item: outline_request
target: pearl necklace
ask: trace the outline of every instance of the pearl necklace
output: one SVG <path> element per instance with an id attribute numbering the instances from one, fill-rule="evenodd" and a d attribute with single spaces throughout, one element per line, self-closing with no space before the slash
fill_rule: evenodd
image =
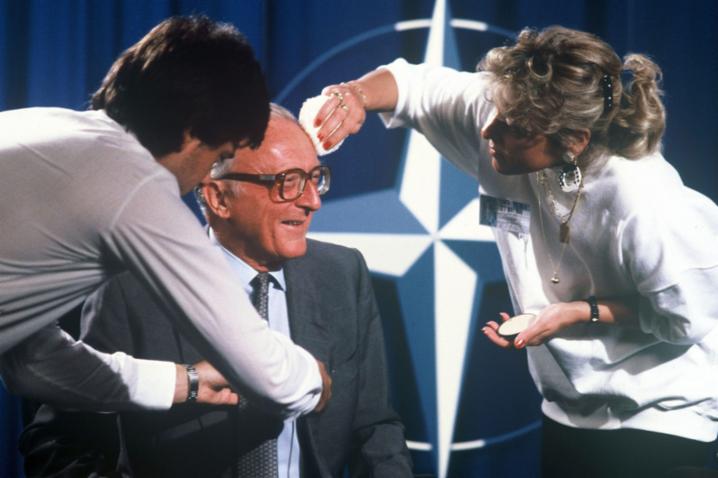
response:
<path id="1" fill-rule="evenodd" d="M 551 209 L 553 214 L 559 222 L 559 240 L 562 244 L 558 262 L 555 264 L 550 254 L 547 254 L 553 270 L 550 280 L 554 285 L 560 282 L 559 274 L 566 247 L 570 240 L 570 228 L 569 224 L 575 211 L 582 193 L 583 187 L 583 178 L 580 179 L 578 189 L 572 205 L 567 214 L 563 215 L 558 212 L 557 205 L 553 192 L 547 180 L 545 170 L 542 170 L 537 173 L 537 179 L 548 199 L 548 203 Z M 543 217 L 543 211 L 541 201 L 541 194 L 538 193 L 539 217 L 542 235 L 545 242 L 548 243 L 545 232 Z"/>

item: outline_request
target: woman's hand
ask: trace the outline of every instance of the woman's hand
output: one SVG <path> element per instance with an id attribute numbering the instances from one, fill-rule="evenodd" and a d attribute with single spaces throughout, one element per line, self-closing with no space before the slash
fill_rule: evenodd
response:
<path id="1" fill-rule="evenodd" d="M 328 150 L 351 134 L 357 133 L 364 123 L 367 111 L 392 111 L 396 108 L 398 97 L 398 90 L 396 82 L 392 74 L 386 69 L 380 68 L 370 72 L 355 80 L 325 87 L 321 93 L 328 98 L 319 111 L 314 121 L 314 126 L 319 127 L 318 136 L 323 145 L 324 149 Z"/>
<path id="2" fill-rule="evenodd" d="M 528 345 L 536 346 L 542 344 L 563 329 L 580 322 L 586 322 L 590 320 L 590 309 L 587 303 L 583 301 L 551 304 L 539 313 L 532 325 L 522 332 L 518 334 L 514 340 L 514 347 L 520 349 Z"/>
<path id="3" fill-rule="evenodd" d="M 357 81 L 326 86 L 321 93 L 328 98 L 319 111 L 314 121 L 315 128 L 321 126 L 317 135 L 325 150 L 330 149 L 351 134 L 357 133 L 361 128 L 366 118 L 367 98 L 362 88 Z"/>
<path id="4" fill-rule="evenodd" d="M 495 321 L 490 321 L 482 328 L 482 332 L 486 335 L 489 340 L 498 346 L 504 348 L 511 348 L 514 342 L 510 341 L 498 334 L 498 329 L 500 325 Z M 503 323 L 511 317 L 506 312 L 501 312 L 499 315 Z"/>
<path id="5" fill-rule="evenodd" d="M 498 334 L 499 323 L 492 321 L 488 322 L 482 330 L 490 341 L 503 348 L 513 347 L 517 349 L 521 349 L 528 345 L 534 346 L 542 344 L 563 329 L 580 322 L 586 322 L 590 320 L 590 308 L 584 300 L 572 302 L 551 304 L 542 310 L 531 325 L 526 329 L 518 334 L 512 342 Z M 509 315 L 503 312 L 500 315 L 501 321 L 509 320 Z"/>

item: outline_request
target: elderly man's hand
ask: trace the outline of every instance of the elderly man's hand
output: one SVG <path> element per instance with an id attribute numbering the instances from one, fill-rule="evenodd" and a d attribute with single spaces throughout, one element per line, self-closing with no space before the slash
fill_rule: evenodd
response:
<path id="1" fill-rule="evenodd" d="M 232 391 L 226 379 L 207 361 L 202 361 L 193 365 L 197 372 L 199 380 L 198 395 L 196 401 L 198 403 L 217 405 L 236 405 L 239 401 L 239 395 Z M 176 364 L 177 377 L 175 388 L 174 403 L 181 403 L 186 401 L 188 396 L 189 386 L 187 371 L 184 365 Z"/>
<path id="2" fill-rule="evenodd" d="M 317 362 L 322 380 L 323 384 L 322 392 L 319 401 L 314 410 L 314 412 L 321 412 L 326 406 L 332 394 L 332 381 L 331 377 L 327 371 L 325 365 L 321 361 L 317 360 Z"/>

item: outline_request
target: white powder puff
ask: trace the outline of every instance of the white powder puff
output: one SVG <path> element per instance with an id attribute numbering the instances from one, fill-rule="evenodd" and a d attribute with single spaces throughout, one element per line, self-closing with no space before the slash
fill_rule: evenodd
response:
<path id="1" fill-rule="evenodd" d="M 317 134 L 320 128 L 314 126 L 314 121 L 318 112 L 324 104 L 330 97 L 321 95 L 306 99 L 300 109 L 299 118 L 299 122 L 311 139 L 319 156 L 329 154 L 337 150 L 342 145 L 343 140 L 337 144 L 326 150 L 321 142 L 317 139 Z"/>

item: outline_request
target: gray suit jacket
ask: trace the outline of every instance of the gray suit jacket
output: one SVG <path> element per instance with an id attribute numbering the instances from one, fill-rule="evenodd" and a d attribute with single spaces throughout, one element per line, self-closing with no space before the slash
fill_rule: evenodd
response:
<path id="1" fill-rule="evenodd" d="M 411 463 L 401 423 L 388 404 L 382 326 L 367 269 L 360 252 L 339 246 L 309 240 L 307 255 L 285 263 L 287 303 L 292 339 L 326 364 L 333 380 L 333 397 L 322 414 L 311 414 L 298 420 L 303 477 L 338 477 L 348 465 L 352 476 L 411 477 Z M 25 433 L 21 443 L 29 476 L 50 476 L 60 471 L 79 474 L 82 465 L 93 467 L 82 471 L 140 476 L 232 476 L 232 466 L 238 455 L 281 431 L 282 420 L 260 410 L 239 414 L 234 407 L 206 407 L 198 405 L 175 406 L 168 412 L 146 412 L 124 413 L 117 417 L 117 430 L 108 429 L 108 417 L 101 420 L 91 414 L 70 414 L 45 407 Z M 85 341 L 101 350 L 112 351 L 121 350 L 141 358 L 193 363 L 201 358 L 133 277 L 125 274 L 109 283 L 87 303 L 83 312 L 83 336 Z M 99 442 L 97 428 L 102 425 L 107 429 L 107 450 Z M 86 441 L 90 433 L 93 437 L 86 446 L 77 445 L 78 438 Z M 61 424 L 73 422 L 74 433 Z M 113 437 L 119 430 L 120 447 Z"/>

